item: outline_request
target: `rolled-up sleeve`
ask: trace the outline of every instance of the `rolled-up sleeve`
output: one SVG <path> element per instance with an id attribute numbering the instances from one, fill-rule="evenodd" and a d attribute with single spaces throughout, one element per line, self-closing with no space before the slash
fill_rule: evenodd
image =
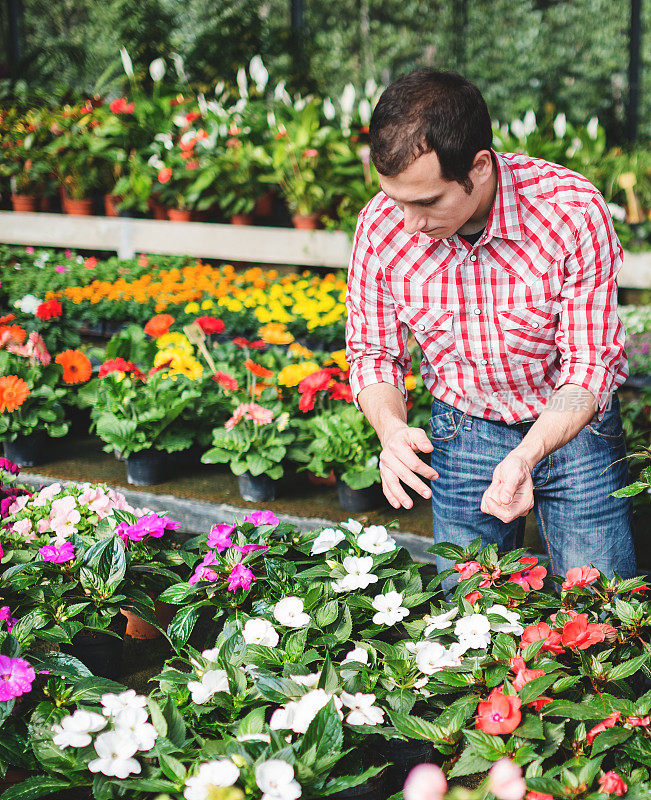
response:
<path id="1" fill-rule="evenodd" d="M 350 367 L 350 382 L 355 405 L 359 408 L 357 396 L 366 386 L 383 382 L 396 386 L 407 399 L 404 377 L 411 367 L 411 359 L 407 347 L 409 331 L 406 325 L 398 319 L 394 303 L 385 281 L 380 262 L 372 246 L 365 228 L 366 224 L 363 211 L 359 218 L 355 234 L 348 276 L 346 302 L 348 316 L 346 328 L 346 359 Z"/>
<path id="2" fill-rule="evenodd" d="M 561 294 L 562 307 L 556 342 L 561 354 L 561 369 L 555 389 L 567 384 L 579 385 L 592 393 L 597 403 L 599 420 L 603 415 L 611 394 L 626 378 L 628 370 L 624 349 L 625 332 L 617 312 L 617 275 L 622 265 L 622 249 L 615 232 L 610 214 L 602 197 L 595 194 L 584 212 L 582 223 L 576 234 L 576 249 L 565 261 L 565 280 Z"/>

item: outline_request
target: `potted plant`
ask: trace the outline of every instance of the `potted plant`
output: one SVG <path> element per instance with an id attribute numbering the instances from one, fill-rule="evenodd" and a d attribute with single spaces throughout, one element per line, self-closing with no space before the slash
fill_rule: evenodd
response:
<path id="1" fill-rule="evenodd" d="M 43 150 L 45 144 L 51 137 L 45 121 L 45 113 L 41 111 L 31 110 L 23 115 L 12 113 L 4 126 L 7 130 L 3 136 L 3 149 L 0 164 L 0 176 L 9 178 L 13 211 L 22 212 L 32 212 L 40 210 L 39 203 L 50 180 L 51 167 Z"/>
<path id="2" fill-rule="evenodd" d="M 4 349 L 0 349 L 0 434 L 3 438 L 5 456 L 20 466 L 35 465 L 44 457 L 46 437 L 59 438 L 68 432 L 68 425 L 64 420 L 64 411 L 61 402 L 67 391 L 61 384 L 62 370 L 61 365 L 53 362 L 40 335 L 34 331 L 26 338 L 26 332 L 17 325 L 4 336 Z"/>
<path id="3" fill-rule="evenodd" d="M 176 431 L 173 424 L 189 403 L 198 396 L 198 389 L 190 379 L 181 374 L 170 375 L 165 364 L 151 369 L 146 375 L 134 363 L 119 357 L 104 362 L 100 367 L 97 380 L 93 387 L 94 401 L 91 414 L 97 435 L 104 443 L 106 452 L 119 452 L 126 462 L 128 482 L 137 485 L 148 485 L 164 480 L 167 453 L 183 450 L 193 443 L 187 432 Z"/>

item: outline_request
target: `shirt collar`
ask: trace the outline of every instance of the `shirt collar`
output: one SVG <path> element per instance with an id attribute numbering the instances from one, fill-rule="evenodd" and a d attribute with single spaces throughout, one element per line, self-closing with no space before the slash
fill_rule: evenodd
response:
<path id="1" fill-rule="evenodd" d="M 489 237 L 498 237 L 511 240 L 521 241 L 525 239 L 520 208 L 520 201 L 513 174 L 509 166 L 499 153 L 491 151 L 494 155 L 497 171 L 497 186 L 495 198 L 487 224 L 487 232 Z"/>

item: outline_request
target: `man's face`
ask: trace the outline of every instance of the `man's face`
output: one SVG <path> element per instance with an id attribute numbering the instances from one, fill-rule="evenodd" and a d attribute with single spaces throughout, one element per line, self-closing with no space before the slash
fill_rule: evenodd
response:
<path id="1" fill-rule="evenodd" d="M 394 201 L 404 216 L 404 230 L 410 234 L 420 232 L 434 239 L 444 239 L 452 236 L 479 212 L 486 195 L 487 182 L 492 175 L 492 165 L 489 151 L 479 151 L 469 175 L 473 183 L 473 190 L 469 195 L 458 182 L 445 180 L 442 176 L 439 160 L 435 152 L 426 153 L 417 158 L 406 170 L 395 176 L 380 175 L 380 185 L 385 194 Z"/>

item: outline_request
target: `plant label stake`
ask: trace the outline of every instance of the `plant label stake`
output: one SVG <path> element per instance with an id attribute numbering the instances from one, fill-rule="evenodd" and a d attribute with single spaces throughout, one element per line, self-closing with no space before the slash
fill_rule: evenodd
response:
<path id="1" fill-rule="evenodd" d="M 627 172 L 621 174 L 618 181 L 620 186 L 626 193 L 628 217 L 629 224 L 637 224 L 642 222 L 642 216 L 640 212 L 640 206 L 633 188 L 636 184 L 636 178 L 634 172 Z"/>
<path id="2" fill-rule="evenodd" d="M 204 357 L 213 374 L 216 372 L 216 367 L 212 358 L 205 344 L 206 336 L 200 326 L 196 322 L 183 327 L 184 332 L 191 344 L 196 345 L 199 349 Z"/>

